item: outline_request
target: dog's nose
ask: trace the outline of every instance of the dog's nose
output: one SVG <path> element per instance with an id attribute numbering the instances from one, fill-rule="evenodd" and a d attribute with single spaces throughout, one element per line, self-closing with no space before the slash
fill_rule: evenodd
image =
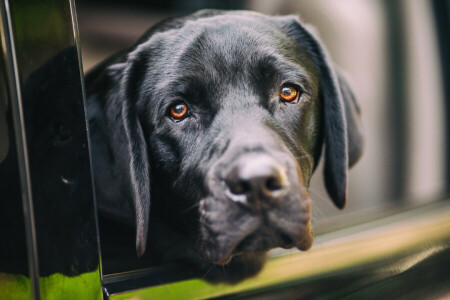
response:
<path id="1" fill-rule="evenodd" d="M 235 162 L 228 174 L 225 181 L 228 188 L 229 197 L 234 201 L 239 202 L 248 206 L 258 207 L 263 204 L 278 202 L 288 192 L 288 181 L 285 168 L 273 158 L 268 155 L 254 154 L 252 155 L 244 155 Z"/>

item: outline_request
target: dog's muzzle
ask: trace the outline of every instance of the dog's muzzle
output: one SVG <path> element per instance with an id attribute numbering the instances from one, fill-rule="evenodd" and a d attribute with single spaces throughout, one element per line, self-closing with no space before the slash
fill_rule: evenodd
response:
<path id="1" fill-rule="evenodd" d="M 249 146 L 242 150 L 231 150 L 228 154 L 219 159 L 209 174 L 207 182 L 211 195 L 202 200 L 200 204 L 200 230 L 202 234 L 200 242 L 204 258 L 217 264 L 226 264 L 233 256 L 246 252 L 266 251 L 276 247 L 290 248 L 295 246 L 301 250 L 306 250 L 311 247 L 313 239 L 311 224 L 311 213 L 310 202 L 306 189 L 302 184 L 300 169 L 292 155 L 285 150 L 276 149 L 266 150 L 260 146 L 252 148 L 257 150 L 249 150 Z"/>

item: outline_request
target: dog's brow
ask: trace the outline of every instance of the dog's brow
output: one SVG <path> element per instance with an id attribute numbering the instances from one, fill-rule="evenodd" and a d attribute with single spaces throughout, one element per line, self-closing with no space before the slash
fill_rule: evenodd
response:
<path id="1" fill-rule="evenodd" d="M 285 63 L 277 67 L 278 74 L 279 78 L 279 84 L 292 83 L 297 84 L 301 86 L 308 94 L 312 92 L 312 80 L 310 74 L 303 68 L 296 64 L 289 63 Z"/>
<path id="2" fill-rule="evenodd" d="M 303 89 L 305 89 L 306 92 L 310 92 L 311 88 L 311 78 L 306 73 L 299 70 L 288 70 L 285 72 L 281 73 L 281 81 L 284 83 L 292 82 L 293 83 L 297 83 L 301 85 Z"/>
<path id="3" fill-rule="evenodd" d="M 271 56 L 266 56 L 258 60 L 258 65 L 264 69 L 268 68 L 272 72 L 276 72 L 282 81 L 292 81 L 296 82 L 309 89 L 310 87 L 311 76 L 308 73 L 306 69 L 297 62 L 294 62 L 287 58 L 280 55 L 269 55 Z"/>

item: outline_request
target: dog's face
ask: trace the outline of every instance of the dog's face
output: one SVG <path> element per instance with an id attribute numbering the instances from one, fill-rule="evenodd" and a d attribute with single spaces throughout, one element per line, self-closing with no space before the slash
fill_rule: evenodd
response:
<path id="1" fill-rule="evenodd" d="M 107 63 L 106 75 L 110 84 L 95 84 L 108 91 L 91 93 L 99 97 L 112 97 L 109 101 L 121 107 L 117 112 L 123 122 L 124 143 L 116 146 L 126 152 L 129 178 L 136 214 L 138 252 L 143 253 L 145 245 L 150 195 L 152 199 L 152 215 L 157 214 L 185 234 L 195 247 L 197 254 L 202 260 L 219 265 L 227 264 L 235 255 L 251 260 L 267 250 L 277 247 L 308 249 L 312 245 L 311 204 L 307 190 L 311 176 L 320 156 L 323 140 L 326 145 L 326 160 L 325 175 L 327 187 L 332 199 L 338 207 L 344 207 L 346 198 L 346 174 L 349 163 L 356 161 L 361 151 L 361 140 L 355 119 L 357 107 L 347 86 L 331 65 L 318 41 L 292 17 L 270 17 L 248 12 L 203 11 L 188 17 L 173 20 L 157 25 L 128 53 L 118 61 Z"/>
<path id="2" fill-rule="evenodd" d="M 310 219 L 310 203 L 306 190 L 314 164 L 313 158 L 319 149 L 317 141 L 321 133 L 318 92 L 318 78 L 311 61 L 294 41 L 271 24 L 266 24 L 252 18 L 244 19 L 239 15 L 216 17 L 217 22 L 212 23 L 207 19 L 189 23 L 175 32 L 160 37 L 157 50 L 143 46 L 138 53 L 145 57 L 147 68 L 143 72 L 146 80 L 141 86 L 139 98 L 145 99 L 142 114 L 146 119 L 152 170 L 152 181 L 164 194 L 157 197 L 165 199 L 165 207 L 191 229 L 189 233 L 196 241 L 201 254 L 211 262 L 224 264 L 236 253 L 244 251 L 264 251 L 278 246 L 291 247 L 295 245 L 305 251 L 313 243 Z"/>

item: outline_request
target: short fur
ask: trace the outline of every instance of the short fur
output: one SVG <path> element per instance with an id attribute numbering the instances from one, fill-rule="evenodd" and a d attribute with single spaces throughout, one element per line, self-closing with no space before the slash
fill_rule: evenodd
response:
<path id="1" fill-rule="evenodd" d="M 190 261 L 201 270 L 209 270 L 213 264 L 224 264 L 230 269 L 225 279 L 222 272 L 210 272 L 206 278 L 213 281 L 236 282 L 257 273 L 264 264 L 265 252 L 271 248 L 296 246 L 304 251 L 312 244 L 311 211 L 307 189 L 312 174 L 319 160 L 323 143 L 325 147 L 325 183 L 330 197 L 338 208 L 346 205 L 348 167 L 354 164 L 363 152 L 359 120 L 359 108 L 348 85 L 331 61 L 324 47 L 317 37 L 295 17 L 271 17 L 252 12 L 205 10 L 189 16 L 169 19 L 154 26 L 130 49 L 110 58 L 86 75 L 88 107 L 98 205 L 101 215 L 135 227 L 137 254 L 142 255 L 148 245 L 152 257 L 165 262 L 179 259 Z M 253 158 L 279 165 L 288 178 L 286 194 L 282 198 L 256 199 L 258 210 L 249 202 L 243 205 L 230 196 L 228 184 L 232 171 Z M 280 87 L 287 82 L 299 86 L 303 94 L 297 104 L 283 103 L 279 97 Z M 189 106 L 192 115 L 180 122 L 174 122 L 168 115 L 169 107 L 180 100 Z"/>

